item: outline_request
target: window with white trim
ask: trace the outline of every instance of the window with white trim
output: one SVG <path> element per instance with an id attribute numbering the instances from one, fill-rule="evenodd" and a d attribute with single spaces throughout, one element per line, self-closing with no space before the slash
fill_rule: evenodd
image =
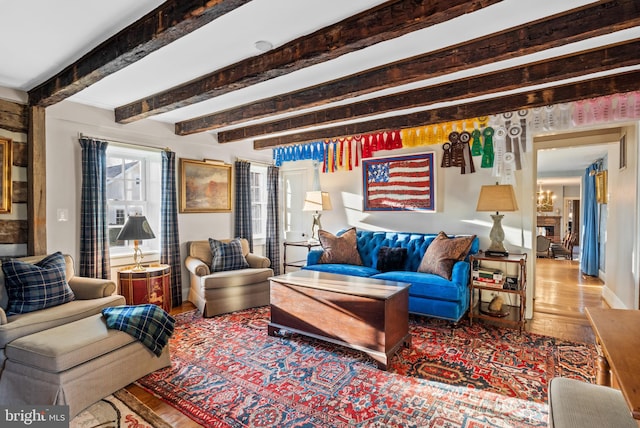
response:
<path id="1" fill-rule="evenodd" d="M 253 238 L 258 240 L 266 238 L 267 197 L 267 167 L 259 165 L 253 165 L 252 163 L 250 171 L 251 200 L 252 214 L 252 226 Z"/>
<path id="2" fill-rule="evenodd" d="M 107 210 L 109 243 L 111 255 L 123 255 L 132 252 L 131 242 L 116 240 L 129 215 L 145 215 L 157 239 L 143 241 L 141 247 L 143 251 L 159 251 L 160 213 L 160 206 L 161 158 L 158 152 L 110 143 L 107 149 Z"/>

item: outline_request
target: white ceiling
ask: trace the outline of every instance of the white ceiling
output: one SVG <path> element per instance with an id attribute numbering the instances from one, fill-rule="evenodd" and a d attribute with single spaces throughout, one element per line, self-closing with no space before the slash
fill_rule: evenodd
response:
<path id="1" fill-rule="evenodd" d="M 254 45 L 256 41 L 266 40 L 277 46 L 380 4 L 382 0 L 254 0 L 149 55 L 72 96 L 71 101 L 112 110 L 117 107 L 164 90 L 261 53 Z M 89 2 L 85 0 L 40 0 L 28 1 L 0 0 L 0 39 L 4 41 L 0 46 L 0 86 L 25 92 L 45 81 L 105 40 L 161 4 L 161 0 L 110 0 L 106 2 Z M 246 104 L 253 101 L 317 84 L 391 62 L 462 42 L 594 2 L 590 0 L 504 0 L 496 4 L 428 28 L 345 55 L 338 58 L 196 104 L 144 119 L 172 123 Z M 360 97 L 367 98 L 473 75 L 604 45 L 640 37 L 640 27 L 630 29 L 549 50 L 543 53 L 515 58 Z M 556 162 L 567 165 L 558 152 L 548 158 L 543 154 L 541 164 Z M 573 151 L 570 160 L 583 159 Z M 584 158 L 592 156 L 585 151 Z M 387 116 L 405 112 L 383 114 Z"/>

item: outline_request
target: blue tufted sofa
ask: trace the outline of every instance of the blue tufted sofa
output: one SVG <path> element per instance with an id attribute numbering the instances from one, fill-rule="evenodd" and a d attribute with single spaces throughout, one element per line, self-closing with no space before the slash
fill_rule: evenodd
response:
<path id="1" fill-rule="evenodd" d="M 427 248 L 438 234 L 429 234 L 357 230 L 357 248 L 363 263 L 362 266 L 343 264 L 318 264 L 324 250 L 313 250 L 308 253 L 307 262 L 303 269 L 395 281 L 410 283 L 409 296 L 409 312 L 417 314 L 457 321 L 461 319 L 468 309 L 469 303 L 469 289 L 470 265 L 468 260 L 455 262 L 450 280 L 434 274 L 416 272 Z M 407 257 L 403 271 L 380 272 L 376 269 L 379 249 L 384 246 L 393 247 L 403 247 L 407 249 Z M 476 254 L 479 250 L 479 240 L 475 237 L 469 254 Z M 339 237 L 345 230 L 338 232 Z"/>

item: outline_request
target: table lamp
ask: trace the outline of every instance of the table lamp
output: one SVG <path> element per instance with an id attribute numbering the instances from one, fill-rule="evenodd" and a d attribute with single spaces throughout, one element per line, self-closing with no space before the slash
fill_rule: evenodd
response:
<path id="1" fill-rule="evenodd" d="M 322 211 L 332 210 L 332 206 L 329 193 L 321 191 L 306 191 L 303 209 L 303 211 L 316 211 L 313 215 L 312 231 L 312 235 L 308 242 L 318 242 L 318 232 L 321 228 L 321 224 L 320 219 Z"/>
<path id="2" fill-rule="evenodd" d="M 499 256 L 504 257 L 509 255 L 504 247 L 503 243 L 505 235 L 501 223 L 503 216 L 498 213 L 504 211 L 510 212 L 519 210 L 517 204 L 514 190 L 512 185 L 497 185 L 484 185 L 481 188 L 476 210 L 479 211 L 496 211 L 491 216 L 494 222 L 489 236 L 491 240 L 491 246 L 484 252 L 490 256 Z"/>
<path id="3" fill-rule="evenodd" d="M 145 216 L 141 215 L 133 215 L 128 217 L 126 222 L 116 239 L 119 240 L 134 240 L 134 253 L 133 257 L 135 266 L 132 270 L 137 271 L 143 271 L 147 269 L 140 264 L 143 257 L 142 252 L 139 247 L 139 241 L 149 239 L 154 239 L 155 236 Z"/>

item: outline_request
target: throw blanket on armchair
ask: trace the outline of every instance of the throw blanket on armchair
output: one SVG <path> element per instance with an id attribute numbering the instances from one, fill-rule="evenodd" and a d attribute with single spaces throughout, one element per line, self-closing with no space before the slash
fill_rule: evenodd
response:
<path id="1" fill-rule="evenodd" d="M 169 337 L 173 334 L 175 323 L 175 319 L 158 306 L 151 304 L 144 304 L 144 305 L 108 307 L 101 311 L 106 320 L 107 327 L 126 332 L 139 340 L 153 352 L 158 356 L 160 356 L 164 347 L 168 342 Z"/>

